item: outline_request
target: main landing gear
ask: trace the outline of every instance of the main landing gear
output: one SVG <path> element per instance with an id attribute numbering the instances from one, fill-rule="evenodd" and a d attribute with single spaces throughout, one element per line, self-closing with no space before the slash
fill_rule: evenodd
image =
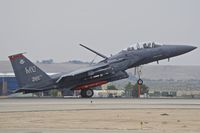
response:
<path id="1" fill-rule="evenodd" d="M 80 95 L 81 93 L 81 97 L 84 98 L 91 98 L 94 94 L 93 90 L 91 89 L 82 89 Z"/>

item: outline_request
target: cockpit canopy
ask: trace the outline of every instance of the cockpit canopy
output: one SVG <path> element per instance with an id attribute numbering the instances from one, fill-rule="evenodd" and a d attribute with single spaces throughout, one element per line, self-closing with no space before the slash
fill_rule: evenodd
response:
<path id="1" fill-rule="evenodd" d="M 132 45 L 122 51 L 126 51 L 139 50 L 141 49 L 154 48 L 162 46 L 157 43 L 153 42 L 149 42 L 145 43 L 138 43 L 135 45 L 135 49 L 133 45 Z"/>

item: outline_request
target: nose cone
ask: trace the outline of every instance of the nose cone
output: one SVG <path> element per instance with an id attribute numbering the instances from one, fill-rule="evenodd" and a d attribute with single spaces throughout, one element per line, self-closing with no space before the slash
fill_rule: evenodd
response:
<path id="1" fill-rule="evenodd" d="M 189 52 L 197 48 L 198 47 L 186 45 L 167 45 L 166 48 L 167 46 L 166 50 L 163 51 L 166 51 L 167 54 L 166 54 L 168 57 L 172 57 L 187 53 L 188 52 Z"/>
<path id="2" fill-rule="evenodd" d="M 193 46 L 183 45 L 176 45 L 178 46 L 174 46 L 176 47 L 176 51 L 177 55 L 179 55 L 184 54 L 193 50 L 197 48 L 198 47 Z"/>
<path id="3" fill-rule="evenodd" d="M 181 53 L 183 54 L 191 51 L 197 48 L 198 47 L 185 45 L 179 45 L 181 46 L 177 46 L 177 50 Z"/>

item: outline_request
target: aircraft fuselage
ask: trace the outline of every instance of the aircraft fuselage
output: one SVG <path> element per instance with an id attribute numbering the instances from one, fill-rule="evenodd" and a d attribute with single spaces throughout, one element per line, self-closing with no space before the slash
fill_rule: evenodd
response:
<path id="1" fill-rule="evenodd" d="M 105 83 L 106 83 L 126 78 L 128 78 L 128 74 L 125 71 L 128 69 L 152 62 L 170 58 L 176 56 L 189 52 L 196 48 L 197 47 L 182 45 L 159 45 L 161 46 L 145 48 L 131 49 L 124 50 L 115 55 L 111 56 L 111 57 L 100 62 L 94 65 L 97 66 L 103 64 L 107 65 L 109 66 L 104 69 L 103 69 L 98 72 L 94 72 L 95 74 L 90 75 L 89 73 L 83 77 L 80 77 L 75 83 L 71 82 L 71 86 L 67 80 L 63 85 L 63 86 L 74 89 L 80 88 L 83 89 L 89 88 L 101 85 Z"/>
<path id="2" fill-rule="evenodd" d="M 16 93 L 19 92 L 30 93 L 42 91 L 46 90 L 55 89 L 65 88 L 73 90 L 81 90 L 81 97 L 90 97 L 94 94 L 91 88 L 94 87 L 99 86 L 106 83 L 122 79 L 128 78 L 128 75 L 126 71 L 128 69 L 152 62 L 170 58 L 176 56 L 189 52 L 195 49 L 196 47 L 184 45 L 159 45 L 155 43 L 144 43 L 142 49 L 138 44 L 137 48 L 131 47 L 128 48 L 111 57 L 108 57 L 89 48 L 81 44 L 80 45 L 105 59 L 96 64 L 89 66 L 85 68 L 74 71 L 70 73 L 62 73 L 51 76 L 48 75 L 33 63 L 24 56 L 23 53 L 18 54 L 9 56 L 14 71 L 20 88 L 15 91 Z"/>

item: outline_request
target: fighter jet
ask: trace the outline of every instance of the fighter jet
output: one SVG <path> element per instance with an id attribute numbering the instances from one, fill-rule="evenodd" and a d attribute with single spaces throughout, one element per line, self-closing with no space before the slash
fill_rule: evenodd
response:
<path id="1" fill-rule="evenodd" d="M 104 55 L 81 44 L 80 45 L 90 51 L 94 53 L 103 58 L 103 60 L 97 63 L 82 69 L 79 69 L 70 73 L 61 73 L 49 76 L 43 71 L 34 64 L 28 59 L 25 57 L 23 53 L 13 55 L 9 56 L 18 84 L 20 88 L 14 91 L 16 93 L 20 92 L 27 93 L 31 93 L 49 90 L 54 89 L 61 89 L 80 90 L 80 95 L 84 98 L 88 98 L 92 97 L 94 93 L 92 88 L 114 81 L 124 79 L 130 77 L 125 70 L 132 68 L 136 68 L 139 66 L 149 63 L 165 59 L 169 59 L 176 56 L 184 54 L 193 50 L 198 47 L 183 45 L 176 45 L 160 44 L 153 42 L 148 42 L 141 45 L 137 43 L 136 47 L 131 46 L 121 51 L 115 55 L 108 57 Z M 138 78 L 138 85 L 143 83 L 142 79 Z"/>

